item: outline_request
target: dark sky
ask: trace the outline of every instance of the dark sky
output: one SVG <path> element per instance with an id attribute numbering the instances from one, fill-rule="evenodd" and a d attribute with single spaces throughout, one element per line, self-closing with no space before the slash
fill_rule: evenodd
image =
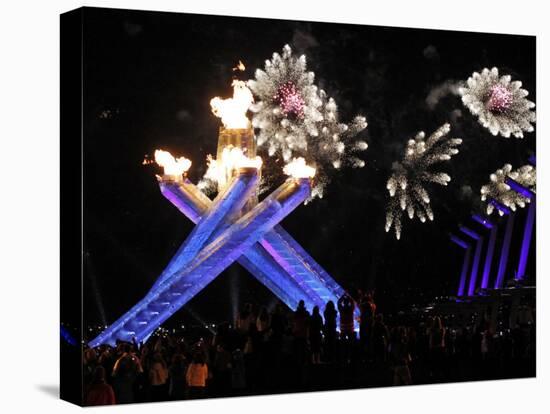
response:
<path id="1" fill-rule="evenodd" d="M 535 149 L 535 133 L 528 133 L 524 140 L 495 138 L 478 124 L 452 93 L 430 106 L 425 99 L 444 82 L 465 80 L 474 70 L 495 66 L 521 80 L 535 102 L 535 37 L 226 17 L 86 8 L 84 30 L 84 123 L 85 145 L 84 177 L 85 217 L 85 317 L 89 322 L 113 321 L 144 295 L 193 226 L 161 195 L 154 175 L 160 171 L 154 166 L 142 166 L 143 157 L 159 147 L 194 160 L 189 176 L 196 182 L 206 170 L 205 155 L 215 153 L 219 120 L 210 113 L 209 100 L 216 95 L 229 96 L 232 68 L 240 58 L 247 65 L 245 79 L 288 42 L 296 52 L 307 54 L 309 68 L 316 73 L 316 82 L 337 100 L 342 120 L 349 121 L 357 112 L 366 115 L 369 126 L 362 134 L 370 146 L 363 156 L 366 168 L 335 173 L 323 199 L 298 208 L 282 224 L 344 288 L 375 287 L 378 302 L 389 309 L 393 299 L 454 293 L 458 282 L 461 254 L 448 240 L 448 233 L 457 229 L 478 206 L 479 190 L 491 173 L 508 161 L 515 167 L 525 164 Z M 384 232 L 386 195 L 385 184 L 393 161 L 401 157 L 405 142 L 420 130 L 431 132 L 448 120 L 452 126 L 451 136 L 464 138 L 460 153 L 442 167 L 453 177 L 448 188 L 433 186 L 430 190 L 436 221 L 427 224 L 405 221 L 401 241 Z M 228 318 L 235 300 L 252 300 L 264 305 L 273 299 L 271 294 L 235 264 L 189 303 L 188 307 L 174 316 L 173 321 L 190 318 L 190 310 L 207 320 L 218 321 Z M 530 261 L 529 270 L 534 273 L 534 260 Z"/>

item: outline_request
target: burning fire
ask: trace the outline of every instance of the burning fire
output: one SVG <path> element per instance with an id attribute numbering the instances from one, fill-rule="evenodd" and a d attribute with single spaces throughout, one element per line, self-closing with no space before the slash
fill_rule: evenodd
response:
<path id="1" fill-rule="evenodd" d="M 233 68 L 233 71 L 245 71 L 246 68 L 244 64 L 240 59 L 236 67 Z"/>
<path id="2" fill-rule="evenodd" d="M 189 169 L 191 165 L 191 161 L 184 157 L 176 158 L 169 153 L 171 152 L 160 150 L 156 150 L 154 155 L 156 163 L 160 166 L 164 168 L 164 175 L 172 175 L 176 176 L 181 175 Z"/>
<path id="3" fill-rule="evenodd" d="M 312 178 L 315 176 L 316 170 L 315 168 L 307 165 L 304 158 L 300 157 L 299 158 L 295 158 L 290 162 L 284 166 L 283 171 L 286 174 L 295 178 Z"/>
<path id="4" fill-rule="evenodd" d="M 208 168 L 204 178 L 217 182 L 219 187 L 222 188 L 227 184 L 234 173 L 236 171 L 240 168 L 255 168 L 259 170 L 262 165 L 262 159 L 258 156 L 251 158 L 247 157 L 240 148 L 229 146 L 222 150 L 221 160 L 214 159 L 209 155 L 207 159 L 208 161 Z"/>
<path id="5" fill-rule="evenodd" d="M 248 109 L 253 102 L 253 96 L 251 91 L 249 90 L 244 81 L 234 80 L 232 84 L 234 89 L 232 98 L 224 99 L 217 97 L 213 98 L 210 102 L 213 114 L 221 119 L 225 127 L 229 129 L 244 129 L 249 127 L 249 119 L 245 116 Z"/>

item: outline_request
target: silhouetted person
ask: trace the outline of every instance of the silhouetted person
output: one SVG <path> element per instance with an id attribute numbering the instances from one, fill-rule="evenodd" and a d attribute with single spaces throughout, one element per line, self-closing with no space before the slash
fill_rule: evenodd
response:
<path id="1" fill-rule="evenodd" d="M 337 311 L 335 305 L 333 301 L 328 301 L 325 307 L 324 314 L 324 325 L 325 345 L 326 357 L 328 361 L 332 361 L 334 358 L 336 344 L 337 334 L 336 327 L 337 329 Z"/>
<path id="2" fill-rule="evenodd" d="M 199 352 L 196 352 L 191 363 L 187 368 L 186 377 L 188 396 L 191 399 L 204 397 L 205 394 L 206 384 L 208 377 L 208 368 L 205 362 L 203 354 Z"/>
<path id="3" fill-rule="evenodd" d="M 428 334 L 429 346 L 429 356 L 432 367 L 432 374 L 438 379 L 442 377 L 443 373 L 442 367 L 443 367 L 445 357 L 446 337 L 446 330 L 440 317 L 437 316 L 433 318 L 431 328 L 430 326 Z M 481 336 L 479 336 L 480 341 L 481 343 Z"/>
<path id="4" fill-rule="evenodd" d="M 91 383 L 87 390 L 85 400 L 85 405 L 89 406 L 106 405 L 113 405 L 116 403 L 115 396 L 113 389 L 110 385 L 106 383 L 106 370 L 101 366 L 97 366 L 94 370 Z"/>
<path id="5" fill-rule="evenodd" d="M 169 368 L 169 394 L 172 400 L 179 400 L 185 398 L 186 380 L 186 368 L 187 370 L 186 360 L 184 355 L 180 353 L 175 353 L 172 359 L 172 362 Z"/>
<path id="6" fill-rule="evenodd" d="M 271 316 L 271 323 L 272 339 L 277 342 L 281 342 L 280 341 L 287 327 L 287 320 L 284 314 L 282 304 L 278 303 L 275 308 Z"/>
<path id="7" fill-rule="evenodd" d="M 313 308 L 312 314 L 310 319 L 309 334 L 309 340 L 311 349 L 312 357 L 312 364 L 320 364 L 321 345 L 322 339 L 323 322 L 318 305 Z"/>
<path id="8" fill-rule="evenodd" d="M 346 293 L 339 299 L 338 304 L 338 308 L 340 315 L 340 328 L 341 336 L 345 338 L 354 338 L 354 311 L 355 305 L 353 299 Z"/>
<path id="9" fill-rule="evenodd" d="M 393 385 L 408 385 L 412 383 L 411 375 L 409 365 L 411 358 L 409 350 L 407 332 L 405 327 L 399 327 L 394 329 L 390 345 L 390 358 L 393 368 Z"/>
<path id="10" fill-rule="evenodd" d="M 241 349 L 237 348 L 232 354 L 231 386 L 233 390 L 243 390 L 246 386 L 246 375 L 245 366 L 244 355 Z"/>
<path id="11" fill-rule="evenodd" d="M 293 317 L 293 330 L 295 355 L 299 363 L 302 364 L 305 362 L 307 350 L 307 346 L 309 323 L 310 316 L 308 311 L 306 310 L 304 301 L 301 299 Z"/>
<path id="12" fill-rule="evenodd" d="M 221 344 L 217 344 L 213 367 L 213 386 L 219 395 L 226 395 L 231 387 L 232 354 Z"/>
<path id="13" fill-rule="evenodd" d="M 386 361 L 387 354 L 387 350 L 389 338 L 389 332 L 387 327 L 384 322 L 383 315 L 381 314 L 376 314 L 375 321 L 372 330 L 372 334 L 371 341 L 372 339 L 373 354 L 376 361 L 382 362 Z"/>
<path id="14" fill-rule="evenodd" d="M 359 305 L 360 313 L 359 336 L 361 344 L 364 350 L 368 345 L 368 340 L 370 336 L 370 332 L 374 321 L 376 307 L 371 293 L 365 293 L 361 292 Z"/>
<path id="15" fill-rule="evenodd" d="M 122 354 L 113 367 L 113 386 L 117 402 L 122 404 L 135 402 L 134 387 L 137 377 L 142 370 L 140 362 L 136 355 L 132 352 L 131 345 L 125 343 L 122 347 Z"/>

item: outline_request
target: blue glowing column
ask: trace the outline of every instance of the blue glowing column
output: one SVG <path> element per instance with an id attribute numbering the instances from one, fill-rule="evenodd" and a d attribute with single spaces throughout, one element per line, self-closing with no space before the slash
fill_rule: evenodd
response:
<path id="1" fill-rule="evenodd" d="M 503 285 L 508 259 L 514 224 L 514 214 L 510 212 L 508 214 L 504 237 L 501 249 L 501 253 L 499 263 L 497 275 L 495 283 L 495 289 L 501 289 Z"/>
<path id="2" fill-rule="evenodd" d="M 178 272 L 160 285 L 159 290 L 149 301 L 148 306 L 156 306 L 160 313 L 152 318 L 142 331 L 135 332 L 136 339 L 140 341 L 149 336 L 152 332 L 200 291 L 225 269 L 249 249 L 280 221 L 306 199 L 310 193 L 310 181 L 306 179 L 297 180 L 291 178 L 269 196 L 227 229 L 213 241 L 204 248 L 195 259 L 188 264 L 184 270 Z"/>
<path id="3" fill-rule="evenodd" d="M 534 224 L 536 209 L 536 198 L 534 193 L 530 190 L 509 177 L 506 177 L 506 184 L 510 186 L 510 188 L 528 199 L 530 203 L 528 209 L 522 242 L 518 267 L 516 277 L 517 280 L 522 280 L 524 277 L 527 263 Z"/>
<path id="4" fill-rule="evenodd" d="M 451 234 L 451 240 L 460 247 L 465 250 L 462 268 L 461 271 L 458 289 L 457 294 L 458 298 L 464 296 L 465 287 L 466 283 L 467 276 L 470 265 L 471 255 L 471 245 L 460 238 Z"/>
<path id="5" fill-rule="evenodd" d="M 278 273 L 284 272 L 283 279 L 277 274 L 273 281 L 278 284 L 285 282 L 290 282 L 299 286 L 300 292 L 298 297 L 305 301 L 306 308 L 311 309 L 316 305 L 323 309 L 329 299 L 336 304 L 338 300 L 345 292 L 338 284 L 281 226 L 277 224 L 272 231 L 268 232 L 259 245 L 255 245 L 251 250 L 245 253 L 239 261 L 244 267 L 250 270 L 243 260 L 250 259 L 250 255 L 260 253 L 262 257 L 267 252 L 279 267 Z M 194 221 L 194 216 L 208 205 L 209 199 L 200 201 L 193 194 L 200 191 L 192 184 L 186 181 L 183 185 L 176 186 L 160 182 L 161 192 L 168 199 L 183 213 Z M 285 296 L 279 298 L 292 309 L 296 308 L 289 301 Z M 265 284 L 265 276 L 260 278 L 257 273 L 250 272 Z M 264 258 L 260 262 L 253 260 L 262 268 Z M 356 307 L 356 317 L 359 317 L 359 309 Z"/>
<path id="6" fill-rule="evenodd" d="M 496 241 L 497 231 L 497 226 L 487 218 L 476 214 L 472 216 L 474 220 L 484 226 L 485 228 L 490 230 L 489 240 L 483 268 L 481 287 L 483 289 L 487 289 L 489 285 L 490 273 L 493 258 L 494 254 L 494 249 Z"/>
<path id="7" fill-rule="evenodd" d="M 201 250 L 197 256 L 182 269 L 161 283 L 142 300 L 114 324 L 89 343 L 93 347 L 105 343 L 114 344 L 117 339 L 128 341 L 134 339 L 138 341 L 144 340 L 168 318 L 198 293 L 220 273 L 260 239 L 280 221 L 310 195 L 310 181 L 289 179 L 268 197 L 218 236 Z M 115 324 L 117 329 L 111 329 Z"/>
<path id="8" fill-rule="evenodd" d="M 532 236 L 536 211 L 535 198 L 533 198 L 528 208 L 528 210 L 522 243 L 521 247 L 520 258 L 516 278 L 521 281 L 525 276 L 525 272 L 527 264 Z"/>
<path id="9" fill-rule="evenodd" d="M 479 264 L 481 256 L 483 244 L 483 237 L 474 231 L 461 225 L 460 230 L 467 235 L 472 238 L 476 241 L 476 246 L 475 250 L 473 263 L 470 275 L 470 278 L 468 286 L 468 296 L 472 296 L 475 294 L 475 290 L 479 268 Z"/>
<path id="10" fill-rule="evenodd" d="M 489 242 L 483 270 L 482 282 L 481 287 L 483 289 L 487 289 L 489 285 L 491 267 L 494 254 L 494 249 L 496 241 L 497 231 L 497 227 L 494 225 L 490 232 Z"/>

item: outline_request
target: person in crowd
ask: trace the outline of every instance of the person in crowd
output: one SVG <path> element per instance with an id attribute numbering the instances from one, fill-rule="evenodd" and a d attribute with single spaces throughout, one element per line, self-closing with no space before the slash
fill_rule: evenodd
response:
<path id="1" fill-rule="evenodd" d="M 168 375 L 169 377 L 168 369 L 164 360 L 160 352 L 155 352 L 152 359 L 152 363 L 149 369 L 149 379 L 151 395 L 151 400 L 157 402 L 166 400 L 168 395 Z"/>
<path id="2" fill-rule="evenodd" d="M 267 340 L 267 336 L 269 332 L 270 326 L 270 316 L 268 311 L 266 307 L 262 307 L 262 308 L 256 320 L 256 329 L 262 341 Z"/>
<path id="3" fill-rule="evenodd" d="M 214 336 L 202 327 L 182 333 L 157 332 L 142 344 L 118 341 L 116 347 L 105 345 L 83 351 L 84 388 L 82 402 L 86 405 L 120 404 L 154 400 L 193 398 L 228 395 L 243 395 L 319 388 L 318 384 L 338 386 L 342 384 L 342 373 L 346 373 L 345 381 L 376 386 L 430 383 L 533 376 L 535 371 L 535 308 L 500 313 L 497 320 L 491 319 L 494 314 L 489 308 L 473 313 L 469 311 L 432 317 L 422 313 L 393 312 L 386 318 L 375 312 L 376 307 L 367 294 L 362 293 L 359 302 L 363 335 L 367 332 L 369 358 L 365 358 L 364 347 L 358 347 L 351 332 L 354 320 L 352 299 L 348 296 L 338 301 L 338 306 L 329 301 L 322 312 L 315 306 L 310 317 L 302 300 L 294 312 L 287 311 L 279 303 L 270 315 L 262 308 L 257 318 L 254 308 L 248 303 L 242 310 L 240 319 L 247 331 L 240 331 L 228 323 L 218 323 Z M 337 320 L 343 327 L 341 338 L 337 333 Z M 521 306 L 533 306 L 527 299 Z M 322 360 L 328 364 L 314 368 Z M 168 370 L 164 361 L 172 361 Z"/>
<path id="4" fill-rule="evenodd" d="M 106 372 L 103 366 L 100 365 L 95 367 L 92 380 L 86 392 L 84 405 L 88 406 L 107 405 L 114 405 L 116 402 L 114 391 L 110 385 L 106 383 Z"/>
<path id="5" fill-rule="evenodd" d="M 121 349 L 122 353 L 115 363 L 113 369 L 113 386 L 115 393 L 116 399 L 118 403 L 134 403 L 135 401 L 134 386 L 137 378 L 140 373 L 143 372 L 139 358 L 134 353 L 130 344 L 122 344 Z"/>
<path id="6" fill-rule="evenodd" d="M 321 361 L 321 346 L 322 340 L 323 320 L 320 314 L 319 306 L 314 306 L 310 320 L 309 333 L 309 341 L 311 349 L 312 363 L 315 364 L 319 364 Z"/>
<path id="7" fill-rule="evenodd" d="M 205 390 L 207 385 L 208 373 L 209 373 L 207 364 L 205 362 L 203 354 L 199 352 L 196 352 L 193 357 L 192 361 L 187 368 L 186 377 L 186 381 L 188 394 L 188 398 L 192 399 L 197 398 L 201 398 L 205 396 Z"/>
<path id="8" fill-rule="evenodd" d="M 380 313 L 376 315 L 372 330 L 371 340 L 374 359 L 378 362 L 385 362 L 387 358 L 387 350 L 389 338 L 389 331 L 384 321 L 383 314 Z"/>
<path id="9" fill-rule="evenodd" d="M 271 320 L 271 339 L 276 343 L 280 343 L 283 335 L 288 325 L 288 322 L 285 316 L 283 306 L 281 303 L 277 303 L 273 312 L 270 318 Z"/>
<path id="10" fill-rule="evenodd" d="M 99 365 L 98 350 L 91 348 L 89 348 L 84 351 L 83 358 L 83 371 L 84 379 L 85 383 L 89 383 L 93 378 L 95 371 L 96 367 Z"/>
<path id="11" fill-rule="evenodd" d="M 300 364 L 303 364 L 306 360 L 307 346 L 310 318 L 310 313 L 306 310 L 304 301 L 300 300 L 297 308 L 293 316 L 293 330 L 295 355 Z"/>
<path id="12" fill-rule="evenodd" d="M 446 330 L 440 317 L 436 316 L 432 319 L 432 323 L 428 333 L 429 342 L 429 356 L 431 368 L 431 375 L 439 380 L 444 374 L 443 369 L 446 345 Z"/>
<path id="13" fill-rule="evenodd" d="M 338 308 L 340 315 L 340 330 L 341 336 L 345 339 L 350 339 L 355 336 L 354 327 L 354 316 L 355 304 L 352 298 L 346 293 L 339 299 L 338 304 Z"/>
<path id="14" fill-rule="evenodd" d="M 325 340 L 325 356 L 328 362 L 332 362 L 334 358 L 337 338 L 337 319 L 338 313 L 336 309 L 335 305 L 333 301 L 328 301 L 325 307 L 323 315 L 324 317 L 324 326 L 323 328 Z"/>
<path id="15" fill-rule="evenodd" d="M 217 395 L 227 395 L 231 386 L 232 354 L 227 350 L 225 345 L 220 343 L 216 347 L 216 352 L 214 357 L 213 370 L 213 386 Z"/>
<path id="16" fill-rule="evenodd" d="M 232 356 L 232 360 L 231 381 L 232 389 L 238 392 L 246 388 L 246 375 L 245 368 L 244 355 L 241 349 L 238 348 L 233 351 Z"/>
<path id="17" fill-rule="evenodd" d="M 253 311 L 253 307 L 251 303 L 246 303 L 240 311 L 236 323 L 236 327 L 239 333 L 243 335 L 248 334 L 251 324 L 255 322 L 255 317 Z"/>
<path id="18" fill-rule="evenodd" d="M 360 312 L 360 316 L 359 333 L 360 342 L 364 350 L 366 350 L 368 343 L 368 338 L 370 337 L 370 333 L 374 320 L 376 308 L 371 292 L 365 292 L 359 291 L 360 298 L 359 305 Z"/>
<path id="19" fill-rule="evenodd" d="M 171 364 L 169 368 L 169 395 L 172 400 L 180 400 L 185 398 L 186 380 L 186 371 L 187 367 L 185 355 L 181 353 L 175 353 L 172 359 Z"/>
<path id="20" fill-rule="evenodd" d="M 394 329 L 389 348 L 390 360 L 393 367 L 393 385 L 408 385 L 412 384 L 412 380 L 409 365 L 411 361 L 411 357 L 408 346 L 408 342 L 407 331 L 405 327 L 401 326 Z"/>

